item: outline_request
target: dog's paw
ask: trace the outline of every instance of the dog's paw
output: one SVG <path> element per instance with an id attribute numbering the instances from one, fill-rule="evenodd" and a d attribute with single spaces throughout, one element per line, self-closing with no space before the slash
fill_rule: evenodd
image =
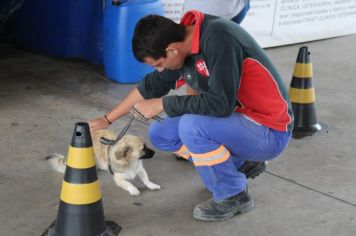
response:
<path id="1" fill-rule="evenodd" d="M 137 196 L 140 195 L 140 192 L 137 188 L 133 187 L 134 188 L 130 188 L 128 189 L 129 193 L 133 196 Z"/>
<path id="2" fill-rule="evenodd" d="M 151 182 L 149 182 L 146 186 L 149 188 L 147 189 L 154 190 L 159 190 L 160 188 L 160 186 Z"/>

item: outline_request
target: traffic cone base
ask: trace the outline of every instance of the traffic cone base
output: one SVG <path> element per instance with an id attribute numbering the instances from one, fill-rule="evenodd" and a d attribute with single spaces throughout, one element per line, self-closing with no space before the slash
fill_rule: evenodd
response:
<path id="1" fill-rule="evenodd" d="M 293 137 L 296 138 L 301 138 L 307 136 L 311 136 L 322 130 L 322 126 L 320 124 L 317 124 L 307 127 L 300 128 L 294 131 L 293 133 Z"/>
<path id="2" fill-rule="evenodd" d="M 101 236 L 116 236 L 120 233 L 121 229 L 121 227 L 116 223 L 112 221 L 107 221 L 105 222 L 106 226 L 106 231 L 102 234 L 98 235 Z M 52 223 L 45 231 L 41 236 L 59 236 L 59 235 L 55 230 L 56 220 L 52 222 Z"/>

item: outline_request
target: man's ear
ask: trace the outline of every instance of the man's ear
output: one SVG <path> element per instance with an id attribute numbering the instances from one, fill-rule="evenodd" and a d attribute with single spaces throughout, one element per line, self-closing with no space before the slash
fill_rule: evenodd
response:
<path id="1" fill-rule="evenodd" d="M 169 54 L 172 55 L 177 55 L 178 54 L 178 50 L 176 49 L 168 49 L 167 47 L 166 52 L 166 54 L 169 55 Z"/>
<path id="2" fill-rule="evenodd" d="M 178 53 L 178 48 L 179 48 L 177 43 L 172 43 L 170 44 L 169 44 L 165 50 L 168 56 L 168 54 L 177 55 Z"/>

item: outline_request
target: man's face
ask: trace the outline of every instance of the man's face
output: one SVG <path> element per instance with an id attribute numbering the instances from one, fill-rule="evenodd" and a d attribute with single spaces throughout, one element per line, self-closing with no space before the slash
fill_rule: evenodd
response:
<path id="1" fill-rule="evenodd" d="M 156 68 L 159 72 L 161 72 L 166 69 L 170 70 L 174 70 L 179 69 L 183 66 L 185 58 L 184 56 L 179 55 L 178 51 L 174 50 L 169 50 L 168 52 L 167 50 L 167 55 L 166 57 L 162 57 L 156 60 L 151 57 L 146 57 L 144 61 L 145 61 L 145 63 Z"/>

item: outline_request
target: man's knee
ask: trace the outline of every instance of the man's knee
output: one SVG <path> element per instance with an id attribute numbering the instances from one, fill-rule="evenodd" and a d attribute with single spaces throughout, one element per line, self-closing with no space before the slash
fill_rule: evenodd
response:
<path id="1" fill-rule="evenodd" d="M 151 124 L 148 131 L 148 135 L 152 144 L 153 145 L 157 148 L 162 149 L 160 150 L 173 151 L 169 149 L 174 149 L 177 147 L 175 147 L 179 141 L 178 132 L 177 134 L 176 128 L 172 127 L 169 128 L 163 125 L 159 122 L 155 121 L 151 123 Z"/>
<path id="2" fill-rule="evenodd" d="M 201 134 L 201 129 L 202 129 L 201 125 L 201 120 L 199 115 L 186 114 L 181 117 L 181 118 L 179 122 L 179 126 L 178 131 L 180 139 L 185 143 L 189 143 L 191 139 Z"/>
<path id="3" fill-rule="evenodd" d="M 160 123 L 156 121 L 153 121 L 150 126 L 148 131 L 148 135 L 152 144 L 157 147 L 159 148 L 160 145 L 159 144 L 167 138 L 163 136 L 167 135 L 165 134 L 167 133 L 162 132 L 162 127 Z"/>

